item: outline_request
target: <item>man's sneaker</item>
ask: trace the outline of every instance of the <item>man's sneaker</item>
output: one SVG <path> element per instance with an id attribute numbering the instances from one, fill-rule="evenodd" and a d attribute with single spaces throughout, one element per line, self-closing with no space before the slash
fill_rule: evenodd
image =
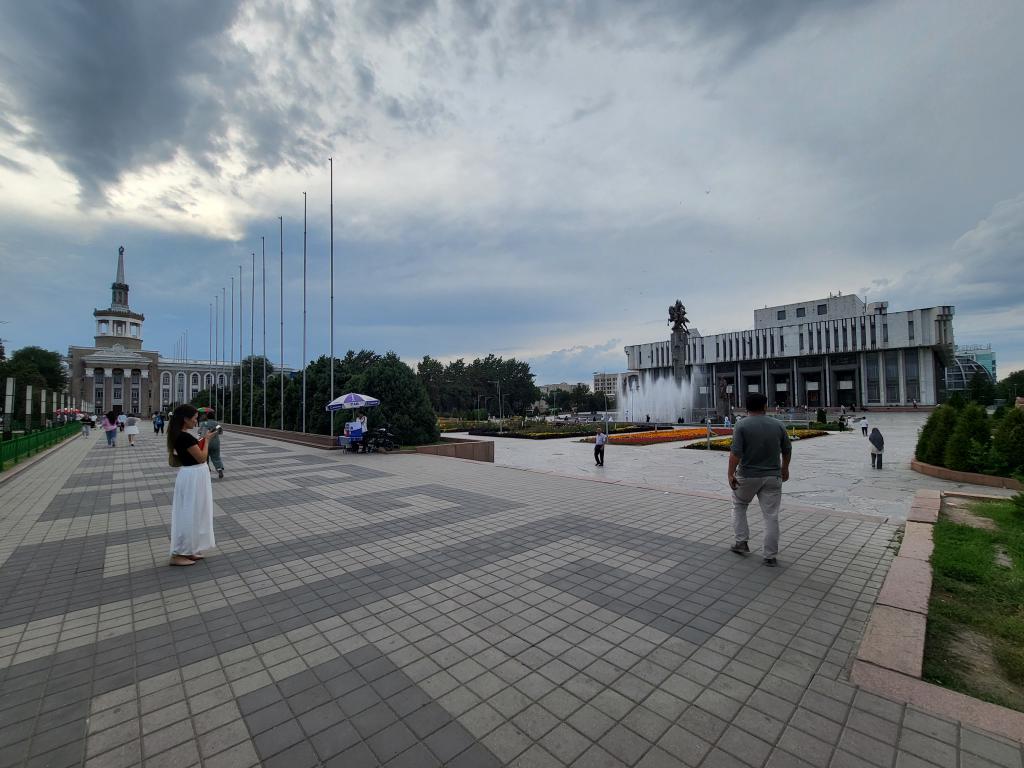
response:
<path id="1" fill-rule="evenodd" d="M 748 544 L 745 540 L 741 542 L 735 542 L 730 548 L 731 551 L 738 554 L 745 554 L 750 552 Z"/>
<path id="2" fill-rule="evenodd" d="M 763 565 L 770 567 L 777 567 L 777 559 L 774 557 L 767 557 L 763 559 Z"/>

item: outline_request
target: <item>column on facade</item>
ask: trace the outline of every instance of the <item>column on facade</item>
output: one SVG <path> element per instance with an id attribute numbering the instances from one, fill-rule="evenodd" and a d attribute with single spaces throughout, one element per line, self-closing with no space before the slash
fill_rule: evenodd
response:
<path id="1" fill-rule="evenodd" d="M 899 383 L 898 395 L 899 393 L 900 404 L 905 405 L 909 402 L 908 401 L 906 390 L 906 375 L 904 361 L 904 354 L 902 350 L 896 352 L 897 356 L 897 360 Z"/>
<path id="2" fill-rule="evenodd" d="M 792 407 L 797 407 L 800 405 L 798 391 L 799 393 L 799 388 L 797 379 L 798 373 L 798 358 L 794 357 L 791 363 L 791 375 L 789 399 Z"/>

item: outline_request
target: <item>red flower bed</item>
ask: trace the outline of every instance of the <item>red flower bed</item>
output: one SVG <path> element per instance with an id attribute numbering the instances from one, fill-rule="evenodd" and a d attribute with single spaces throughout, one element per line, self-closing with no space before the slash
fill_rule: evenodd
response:
<path id="1" fill-rule="evenodd" d="M 692 440 L 706 437 L 707 433 L 706 427 L 638 432 L 627 434 L 614 434 L 609 436 L 608 443 L 616 445 L 649 445 L 667 442 Z M 716 436 L 727 436 L 732 434 L 732 428 L 712 428 L 712 434 Z M 587 438 L 584 442 L 594 442 L 594 438 Z"/>

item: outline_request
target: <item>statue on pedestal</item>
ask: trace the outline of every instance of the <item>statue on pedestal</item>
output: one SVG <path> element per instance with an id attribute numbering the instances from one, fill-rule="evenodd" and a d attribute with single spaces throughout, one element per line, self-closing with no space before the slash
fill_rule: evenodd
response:
<path id="1" fill-rule="evenodd" d="M 672 327 L 673 332 L 680 331 L 687 333 L 688 320 L 685 307 L 680 300 L 677 299 L 674 305 L 669 306 L 669 311 L 668 322 Z"/>

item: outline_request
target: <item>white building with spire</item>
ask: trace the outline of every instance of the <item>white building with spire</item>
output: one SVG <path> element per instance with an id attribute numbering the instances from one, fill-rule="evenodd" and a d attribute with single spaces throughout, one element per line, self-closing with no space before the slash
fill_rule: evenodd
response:
<path id="1" fill-rule="evenodd" d="M 112 294 L 110 307 L 93 311 L 95 325 L 94 346 L 70 346 L 68 353 L 69 375 L 69 393 L 85 412 L 93 413 L 122 412 L 148 417 L 158 410 L 167 410 L 170 406 L 191 400 L 203 389 L 228 386 L 233 366 L 227 362 L 162 358 L 158 352 L 143 349 L 143 324 L 146 316 L 131 309 L 129 303 L 129 288 L 125 275 L 124 246 L 119 248 L 115 281 L 111 285 Z"/>

